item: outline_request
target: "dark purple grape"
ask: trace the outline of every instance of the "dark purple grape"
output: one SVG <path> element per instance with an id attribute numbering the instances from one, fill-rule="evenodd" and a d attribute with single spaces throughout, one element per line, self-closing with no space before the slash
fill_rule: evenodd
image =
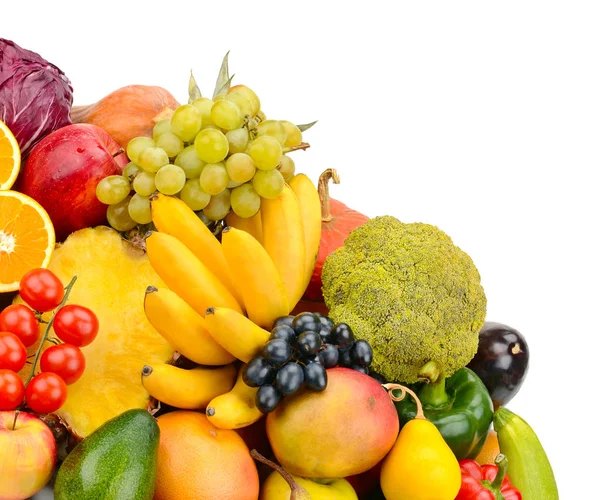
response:
<path id="1" fill-rule="evenodd" d="M 350 351 L 342 351 L 338 349 L 339 354 L 338 365 L 342 367 L 351 367 L 353 363 L 351 358 Z"/>
<path id="2" fill-rule="evenodd" d="M 358 371 L 366 375 L 368 375 L 369 371 L 368 367 L 359 365 L 352 365 L 350 368 L 354 370 Z"/>
<path id="3" fill-rule="evenodd" d="M 304 378 L 306 382 L 308 388 L 314 391 L 319 392 L 323 391 L 327 385 L 327 376 L 325 368 L 321 365 L 314 362 L 312 362 L 307 364 L 304 368 Z"/>
<path id="4" fill-rule="evenodd" d="M 314 355 L 318 352 L 322 345 L 322 340 L 319 334 L 313 331 L 305 331 L 298 336 L 296 340 L 296 346 L 300 353 L 306 356 Z"/>
<path id="5" fill-rule="evenodd" d="M 294 316 L 289 315 L 287 316 L 283 316 L 276 319 L 273 325 L 273 329 L 279 326 L 292 326 L 292 323 L 294 319 Z"/>
<path id="6" fill-rule="evenodd" d="M 270 362 L 263 357 L 259 356 L 250 360 L 247 364 L 242 367 L 242 380 L 250 387 L 258 387 L 271 382 L 275 379 L 277 368 Z"/>
<path id="7" fill-rule="evenodd" d="M 314 313 L 314 314 L 319 320 L 321 324 L 326 330 L 331 331 L 334 326 L 334 322 L 329 317 L 324 315 L 321 313 Z"/>
<path id="8" fill-rule="evenodd" d="M 263 385 L 258 389 L 255 400 L 256 406 L 263 414 L 272 412 L 278 405 L 282 397 L 281 393 L 277 389 L 271 385 Z"/>
<path id="9" fill-rule="evenodd" d="M 275 386 L 280 393 L 285 396 L 292 394 L 298 390 L 302 385 L 304 381 L 304 372 L 302 367 L 298 363 L 288 362 L 278 370 L 275 380 Z"/>
<path id="10" fill-rule="evenodd" d="M 336 346 L 329 344 L 324 344 L 322 349 L 319 353 L 323 360 L 323 365 L 327 368 L 331 368 L 335 367 L 338 363 L 339 357 L 339 352 Z"/>
<path id="11" fill-rule="evenodd" d="M 291 358 L 292 352 L 292 347 L 285 339 L 274 339 L 268 341 L 263 348 L 263 357 L 269 361 L 277 365 L 280 365 L 286 362 Z"/>
<path id="12" fill-rule="evenodd" d="M 372 349 L 370 345 L 367 341 L 363 340 L 357 340 L 354 344 L 350 351 L 351 358 L 354 364 L 367 367 L 371 364 L 373 357 L 373 353 Z"/>
<path id="13" fill-rule="evenodd" d="M 331 342 L 335 345 L 341 350 L 346 350 L 351 348 L 354 343 L 354 336 L 350 326 L 344 323 L 337 323 L 333 328 L 331 332 Z"/>
<path id="14" fill-rule="evenodd" d="M 307 356 L 302 359 L 304 359 L 304 363 L 302 364 L 316 363 L 322 365 L 324 365 L 324 361 L 322 356 L 320 352 L 316 354 L 311 356 Z"/>
<path id="15" fill-rule="evenodd" d="M 320 331 L 321 324 L 318 318 L 312 313 L 307 312 L 303 312 L 295 316 L 291 326 L 293 327 L 297 335 L 298 335 L 306 331 Z"/>
<path id="16" fill-rule="evenodd" d="M 477 352 L 467 367 L 473 370 L 483 382 L 489 392 L 495 407 L 507 405 L 519 391 L 528 372 L 529 356 L 529 350 L 527 342 L 521 333 L 512 327 L 497 322 L 486 322 L 479 333 L 479 343 Z"/>
<path id="17" fill-rule="evenodd" d="M 296 335 L 294 330 L 291 326 L 285 325 L 280 325 L 273 328 L 271 334 L 269 338 L 270 340 L 277 339 L 283 339 L 290 343 L 292 343 Z"/>

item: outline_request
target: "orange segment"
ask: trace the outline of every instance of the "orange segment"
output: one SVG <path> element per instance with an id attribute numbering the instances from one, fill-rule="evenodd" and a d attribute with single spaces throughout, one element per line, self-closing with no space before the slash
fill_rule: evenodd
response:
<path id="1" fill-rule="evenodd" d="M 0 192 L 0 293 L 18 290 L 20 280 L 24 274 L 35 268 L 47 267 L 55 244 L 55 235 L 53 226 L 47 212 L 33 199 L 21 193 L 9 190 Z"/>
<path id="2" fill-rule="evenodd" d="M 21 158 L 19 146 L 14 136 L 5 123 L 0 120 L 0 190 L 7 190 L 11 188 L 16 180 L 19 173 Z"/>

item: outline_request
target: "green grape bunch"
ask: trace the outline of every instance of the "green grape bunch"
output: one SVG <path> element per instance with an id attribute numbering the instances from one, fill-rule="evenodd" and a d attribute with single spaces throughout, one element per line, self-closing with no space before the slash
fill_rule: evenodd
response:
<path id="1" fill-rule="evenodd" d="M 261 109 L 260 99 L 254 91 L 245 85 L 231 86 L 227 54 L 220 69 L 213 98 L 202 97 L 192 73 L 190 77 L 188 103 L 178 107 L 170 117 L 159 121 L 154 125 L 152 137 L 136 137 L 128 143 L 126 150 L 130 162 L 124 169 L 122 175 L 112 175 L 101 180 L 96 189 L 97 200 L 107 205 L 107 221 L 115 229 L 124 233 L 138 226 L 152 223 L 150 198 L 157 192 L 170 196 L 177 196 L 204 220 L 222 221 L 231 210 L 241 218 L 251 218 L 259 213 L 262 199 L 275 198 L 281 193 L 285 185 L 295 174 L 295 164 L 289 153 L 310 147 L 303 140 L 303 133 L 317 122 L 298 126 L 287 120 L 268 119 Z"/>

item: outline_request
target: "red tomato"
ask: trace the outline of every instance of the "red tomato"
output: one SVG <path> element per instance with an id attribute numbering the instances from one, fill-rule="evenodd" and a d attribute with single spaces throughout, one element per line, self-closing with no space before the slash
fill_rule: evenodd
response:
<path id="1" fill-rule="evenodd" d="M 50 413 L 59 409 L 64 403 L 67 397 L 67 386 L 63 380 L 56 374 L 49 372 L 43 372 L 32 378 L 25 389 L 25 400 L 29 408 L 33 411 L 39 413 Z"/>
<path id="2" fill-rule="evenodd" d="M 55 309 L 63 300 L 65 291 L 62 283 L 56 275 L 48 269 L 38 268 L 30 271 L 24 275 L 20 282 L 20 287 L 19 292 L 24 301 L 36 311 L 45 312 Z"/>
<path id="3" fill-rule="evenodd" d="M 23 368 L 27 359 L 27 352 L 22 342 L 15 334 L 8 332 L 0 332 L 0 369 L 6 369 L 18 372 Z"/>
<path id="4" fill-rule="evenodd" d="M 14 304 L 5 308 L 0 314 L 0 331 L 5 331 L 10 332 L 16 335 L 26 347 L 32 346 L 38 340 L 39 334 L 39 326 L 34 312 L 29 308 L 22 304 Z"/>
<path id="5" fill-rule="evenodd" d="M 66 343 L 81 347 L 89 345 L 95 338 L 98 332 L 99 324 L 97 317 L 91 310 L 85 307 L 77 305 L 66 305 L 57 312 L 54 319 L 53 326 L 55 332 L 59 339 Z"/>
<path id="6" fill-rule="evenodd" d="M 50 347 L 44 351 L 40 359 L 40 368 L 42 372 L 51 372 L 60 376 L 68 386 L 80 378 L 84 371 L 86 362 L 85 358 L 81 350 L 77 347 L 70 344 L 62 344 Z"/>
<path id="7" fill-rule="evenodd" d="M 22 381 L 18 374 L 11 370 L 5 369 L 0 369 L 0 411 L 8 411 L 13 410 L 21 404 L 24 396 L 25 389 Z"/>

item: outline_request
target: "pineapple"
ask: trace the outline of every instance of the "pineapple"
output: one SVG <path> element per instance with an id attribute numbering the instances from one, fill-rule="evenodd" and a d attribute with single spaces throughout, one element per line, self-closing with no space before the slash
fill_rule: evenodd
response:
<path id="1" fill-rule="evenodd" d="M 141 384 L 141 373 L 143 366 L 168 361 L 173 353 L 173 349 L 154 329 L 145 317 L 143 306 L 146 287 L 150 285 L 160 287 L 165 285 L 153 270 L 145 253 L 122 239 L 118 232 L 106 227 L 84 229 L 74 233 L 54 251 L 49 267 L 66 285 L 75 274 L 77 279 L 69 297 L 69 303 L 78 304 L 92 309 L 98 317 L 100 326 L 99 332 L 94 342 L 82 349 L 86 359 L 86 370 L 78 381 L 68 387 L 68 398 L 56 414 L 77 440 L 84 438 L 108 420 L 129 409 L 148 407 L 150 397 Z M 32 365 L 27 365 L 20 375 L 28 377 Z"/>

